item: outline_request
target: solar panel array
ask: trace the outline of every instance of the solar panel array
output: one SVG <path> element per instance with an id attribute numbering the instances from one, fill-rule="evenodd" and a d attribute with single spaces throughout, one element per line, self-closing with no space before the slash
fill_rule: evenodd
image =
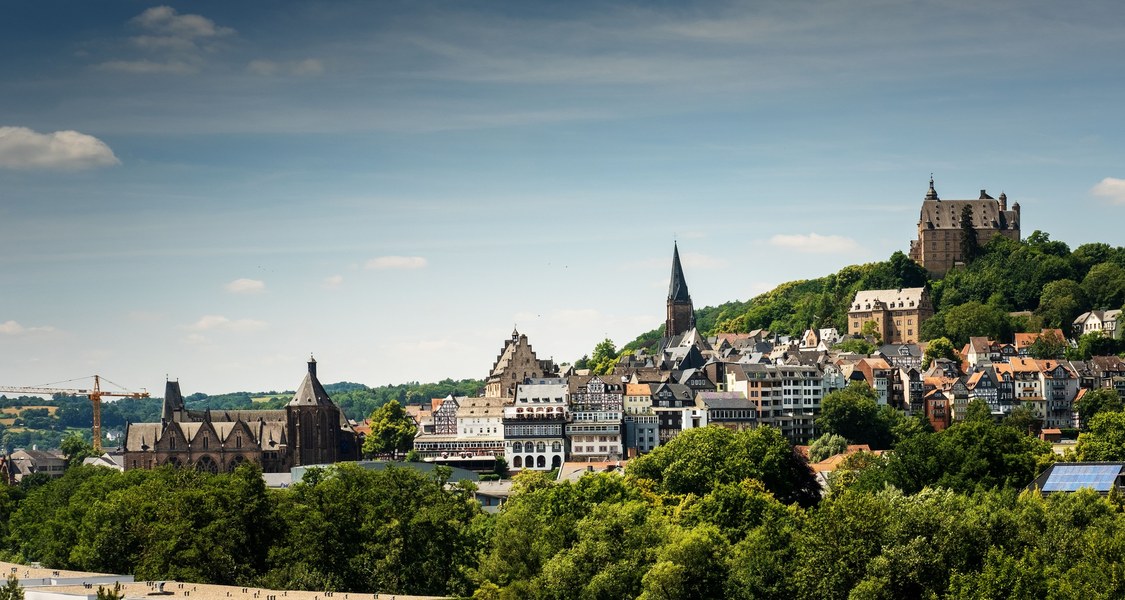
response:
<path id="1" fill-rule="evenodd" d="M 1121 473 L 1122 465 L 1078 465 L 1056 464 L 1041 488 L 1043 492 L 1075 491 L 1081 488 L 1090 488 L 1099 492 L 1109 492 L 1113 487 L 1117 476 Z"/>

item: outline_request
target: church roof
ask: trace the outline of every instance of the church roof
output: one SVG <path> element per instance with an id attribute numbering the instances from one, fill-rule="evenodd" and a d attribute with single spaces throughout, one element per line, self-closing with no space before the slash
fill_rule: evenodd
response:
<path id="1" fill-rule="evenodd" d="M 678 251 L 678 245 L 674 245 L 674 252 L 672 266 L 671 277 L 669 287 L 668 300 L 676 302 L 690 302 L 691 300 L 681 263 Z"/>
<path id="2" fill-rule="evenodd" d="M 310 357 L 308 364 L 308 372 L 300 385 L 297 389 L 292 400 L 287 404 L 291 406 L 333 405 L 329 396 L 318 380 L 316 374 L 316 360 Z"/>

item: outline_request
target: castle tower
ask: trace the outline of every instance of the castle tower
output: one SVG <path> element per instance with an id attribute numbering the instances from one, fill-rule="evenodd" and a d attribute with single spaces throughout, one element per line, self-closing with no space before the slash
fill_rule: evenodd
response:
<path id="1" fill-rule="evenodd" d="M 670 282 L 667 303 L 667 315 L 665 336 L 669 338 L 683 333 L 691 329 L 695 326 L 693 306 L 684 275 L 678 251 L 678 244 L 674 244 L 674 250 Z"/>

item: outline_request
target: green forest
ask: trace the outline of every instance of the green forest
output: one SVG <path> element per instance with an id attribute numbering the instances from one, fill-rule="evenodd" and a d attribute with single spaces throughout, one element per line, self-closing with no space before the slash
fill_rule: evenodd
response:
<path id="1" fill-rule="evenodd" d="M 288 489 L 269 490 L 253 465 L 220 475 L 173 469 L 118 471 L 77 465 L 59 479 L 0 489 L 0 552 L 6 559 L 39 562 L 49 567 L 134 574 L 138 579 L 191 581 L 290 589 L 420 594 L 499 599 L 918 598 L 1125 598 L 1125 499 L 1086 491 L 1045 496 L 1022 489 L 1056 457 L 1047 444 L 1025 434 L 1015 423 L 994 423 L 985 410 L 939 433 L 907 417 L 855 421 L 853 410 L 824 417 L 832 434 L 882 436 L 895 452 L 852 454 L 830 478 L 824 495 L 802 456 L 773 428 L 738 431 L 716 428 L 690 429 L 654 451 L 630 462 L 624 474 L 592 473 L 573 483 L 556 483 L 540 473 L 523 473 L 514 478 L 515 494 L 498 514 L 485 513 L 473 498 L 473 483 L 446 484 L 447 471 L 427 476 L 405 467 L 370 472 L 350 463 L 312 471 Z M 1125 415 L 1118 405 L 1097 415 L 1067 459 L 1125 460 Z M 854 397 L 829 400 L 874 405 L 869 396 L 853 393 Z"/>
<path id="2" fill-rule="evenodd" d="M 896 252 L 886 261 L 845 267 L 834 274 L 816 279 L 789 282 L 747 301 L 735 301 L 696 310 L 696 325 L 704 335 L 747 332 L 762 328 L 783 335 L 796 335 L 810 327 L 833 327 L 846 334 L 848 306 L 857 291 L 929 286 L 936 314 L 921 330 L 924 341 L 946 336 L 959 348 L 972 336 L 988 336 L 1008 342 L 1014 332 L 1039 331 L 1042 327 L 1061 328 L 1068 332 L 1075 317 L 1091 309 L 1121 309 L 1125 303 L 1125 248 L 1099 243 L 1085 243 L 1072 250 L 1063 242 L 1051 240 L 1048 233 L 1037 231 L 1019 242 L 998 235 L 973 253 L 975 257 L 936 280 L 902 252 Z M 621 349 L 627 352 L 642 348 L 652 352 L 663 335 L 663 327 L 644 333 Z"/>

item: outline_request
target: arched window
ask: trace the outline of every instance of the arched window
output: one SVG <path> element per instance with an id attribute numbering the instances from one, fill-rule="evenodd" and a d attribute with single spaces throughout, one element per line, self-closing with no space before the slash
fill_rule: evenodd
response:
<path id="1" fill-rule="evenodd" d="M 524 462 L 526 468 L 533 468 L 535 463 L 534 461 L 534 457 L 531 455 L 527 455 Z"/>
<path id="2" fill-rule="evenodd" d="M 537 458 L 537 467 L 540 468 L 545 468 L 546 464 L 544 455 L 539 455 Z"/>
<path id="3" fill-rule="evenodd" d="M 522 453 L 523 451 L 523 444 L 520 442 L 514 442 L 512 452 L 515 453 Z"/>
<path id="4" fill-rule="evenodd" d="M 561 452 L 562 450 L 562 446 L 561 442 L 557 441 L 555 441 L 552 445 L 552 452 Z"/>
<path id="5" fill-rule="evenodd" d="M 218 466 L 210 456 L 202 456 L 196 463 L 196 469 L 201 472 L 218 473 Z"/>
<path id="6" fill-rule="evenodd" d="M 233 472 L 237 469 L 237 467 L 245 462 L 244 457 L 240 456 L 236 456 L 230 462 L 228 466 L 228 471 Z"/>
<path id="7" fill-rule="evenodd" d="M 522 457 L 517 455 L 513 459 L 513 463 L 512 463 L 514 468 L 522 468 Z"/>
<path id="8" fill-rule="evenodd" d="M 555 455 L 552 459 L 551 467 L 554 469 L 560 468 L 561 466 L 561 458 L 559 455 Z"/>
<path id="9" fill-rule="evenodd" d="M 546 451 L 546 444 L 543 442 L 538 442 L 536 445 L 536 452 L 542 453 Z"/>

